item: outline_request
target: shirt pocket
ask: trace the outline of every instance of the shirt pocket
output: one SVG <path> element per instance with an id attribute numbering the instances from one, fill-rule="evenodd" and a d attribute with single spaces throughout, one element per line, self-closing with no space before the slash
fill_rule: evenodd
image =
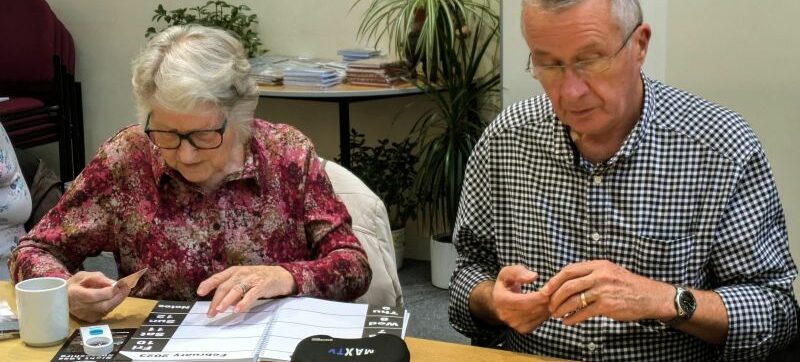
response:
<path id="1" fill-rule="evenodd" d="M 666 282 L 672 284 L 686 285 L 689 281 L 690 269 L 690 261 L 694 250 L 696 237 L 692 234 L 672 239 L 658 239 L 637 234 L 632 235 L 634 248 L 631 263 L 631 271 L 635 273 L 649 278 Z"/>

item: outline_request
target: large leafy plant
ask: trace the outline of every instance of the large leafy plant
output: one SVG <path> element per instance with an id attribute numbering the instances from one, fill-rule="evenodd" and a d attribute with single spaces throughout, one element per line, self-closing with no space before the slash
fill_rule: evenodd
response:
<path id="1" fill-rule="evenodd" d="M 397 55 L 404 55 L 412 62 L 421 62 L 424 75 L 415 83 L 435 105 L 417 120 L 412 133 L 419 149 L 418 175 L 415 181 L 415 193 L 419 197 L 421 212 L 427 219 L 431 231 L 452 231 L 455 222 L 467 161 L 485 126 L 487 119 L 496 113 L 501 79 L 496 59 L 499 30 L 499 1 L 483 0 L 371 0 L 362 18 L 357 34 L 378 42 L 385 36 Z"/>
<path id="2" fill-rule="evenodd" d="M 362 180 L 373 192 L 380 197 L 387 209 L 392 230 L 403 228 L 408 220 L 415 218 L 417 209 L 417 201 L 414 194 L 415 168 L 418 158 L 413 152 L 416 144 L 407 137 L 400 142 L 391 142 L 387 139 L 379 139 L 376 145 L 370 145 L 366 144 L 364 135 L 352 128 L 350 138 L 350 170 Z"/>
<path id="3" fill-rule="evenodd" d="M 474 21 L 472 36 L 455 42 L 452 47 L 443 47 L 441 55 L 441 64 L 435 71 L 439 82 L 434 82 L 424 77 L 418 85 L 434 103 L 434 107 L 418 119 L 413 131 L 416 135 L 420 150 L 419 173 L 416 182 L 417 193 L 422 197 L 422 214 L 428 216 L 432 233 L 440 225 L 450 232 L 454 226 L 467 162 L 472 150 L 479 139 L 486 125 L 487 116 L 492 116 L 498 111 L 497 100 L 499 94 L 501 78 L 499 70 L 494 64 L 486 64 L 495 58 L 491 56 L 499 34 L 499 24 L 491 22 Z"/>
<path id="4" fill-rule="evenodd" d="M 471 33 L 470 26 L 474 25 L 475 18 L 490 28 L 499 25 L 499 17 L 490 0 L 371 0 L 363 16 L 357 32 L 360 37 L 370 40 L 377 44 L 386 36 L 395 54 L 406 58 L 413 68 L 422 63 L 422 72 L 429 78 L 434 79 L 441 62 L 446 55 L 448 49 L 454 47 L 456 43 L 469 37 Z M 499 1 L 494 1 L 495 7 L 499 7 Z M 362 1 L 358 0 L 354 6 Z"/>
<path id="5" fill-rule="evenodd" d="M 255 26 L 258 22 L 256 14 L 247 14 L 251 9 L 245 5 L 234 6 L 220 0 L 210 0 L 205 5 L 188 8 L 180 8 L 168 11 L 160 3 L 155 10 L 155 14 L 151 20 L 157 24 L 163 21 L 166 25 L 159 29 L 150 26 L 146 31 L 145 37 L 149 38 L 167 27 L 176 25 L 197 24 L 225 29 L 236 35 L 242 43 L 249 58 L 262 54 L 266 51 L 261 49 L 261 42 Z"/>

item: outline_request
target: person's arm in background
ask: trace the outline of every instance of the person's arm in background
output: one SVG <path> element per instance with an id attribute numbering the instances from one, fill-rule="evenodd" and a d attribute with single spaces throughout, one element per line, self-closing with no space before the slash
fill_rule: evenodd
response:
<path id="1" fill-rule="evenodd" d="M 797 270 L 790 254 L 784 216 L 773 177 L 765 154 L 759 146 L 747 163 L 723 215 L 716 237 L 716 243 L 709 266 L 717 280 L 714 291 L 721 297 L 727 311 L 729 324 L 726 342 L 723 351 L 723 360 L 760 360 L 766 358 L 770 352 L 787 344 L 797 333 L 796 301 L 792 284 L 797 275 Z"/>
<path id="2" fill-rule="evenodd" d="M 124 138 L 133 133 L 123 131 L 102 146 L 97 155 L 86 167 L 56 205 L 20 242 L 9 261 L 9 267 L 14 283 L 29 278 L 46 276 L 67 279 L 71 313 L 77 317 L 89 321 L 96 321 L 120 302 L 129 292 L 126 287 L 111 288 L 112 280 L 99 273 L 80 272 L 74 275 L 86 257 L 98 255 L 103 250 L 113 250 L 119 220 L 115 210 L 121 202 L 131 202 L 135 200 L 123 200 L 121 194 L 127 194 L 120 189 L 120 165 L 129 155 L 127 151 L 128 144 Z"/>
<path id="3" fill-rule="evenodd" d="M 31 213 L 32 204 L 30 192 L 22 174 L 16 154 L 10 140 L 1 124 L 0 126 L 0 264 L 0 280 L 9 278 L 8 270 L 5 265 L 16 243 L 25 233 L 24 225 Z"/>

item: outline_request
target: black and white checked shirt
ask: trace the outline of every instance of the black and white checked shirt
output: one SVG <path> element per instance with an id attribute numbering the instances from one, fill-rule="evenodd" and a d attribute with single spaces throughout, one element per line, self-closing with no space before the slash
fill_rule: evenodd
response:
<path id="1" fill-rule="evenodd" d="M 450 321 L 454 328 L 471 338 L 506 332 L 506 347 L 512 350 L 579 360 L 691 361 L 763 359 L 771 349 L 786 344 L 796 332 L 796 303 L 791 284 L 798 273 L 790 254 L 783 213 L 767 158 L 752 130 L 739 115 L 695 96 L 644 77 L 645 93 L 642 115 L 620 149 L 609 161 L 593 166 L 574 149 L 565 126 L 556 117 L 548 98 L 544 95 L 510 106 L 486 129 L 468 164 L 453 241 L 459 253 L 458 267 L 451 280 Z M 508 329 L 497 330 L 475 321 L 468 310 L 468 295 L 479 282 L 494 279 L 502 266 L 521 264 L 541 275 L 526 291 L 537 289 L 569 263 L 605 258 L 635 273 L 672 284 L 717 291 L 726 306 L 730 329 L 725 347 L 717 347 L 654 321 L 620 322 L 599 316 L 571 328 L 552 318 L 525 336 Z"/>

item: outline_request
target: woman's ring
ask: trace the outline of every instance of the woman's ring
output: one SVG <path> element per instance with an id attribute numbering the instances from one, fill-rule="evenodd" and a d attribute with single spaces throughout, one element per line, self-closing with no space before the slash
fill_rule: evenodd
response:
<path id="1" fill-rule="evenodd" d="M 244 282 L 239 282 L 238 286 L 241 290 L 243 296 L 244 295 L 251 289 L 251 286 Z"/>
<path id="2" fill-rule="evenodd" d="M 587 301 L 586 297 L 585 292 L 583 292 L 580 294 L 581 308 L 586 308 L 589 304 Z"/>

